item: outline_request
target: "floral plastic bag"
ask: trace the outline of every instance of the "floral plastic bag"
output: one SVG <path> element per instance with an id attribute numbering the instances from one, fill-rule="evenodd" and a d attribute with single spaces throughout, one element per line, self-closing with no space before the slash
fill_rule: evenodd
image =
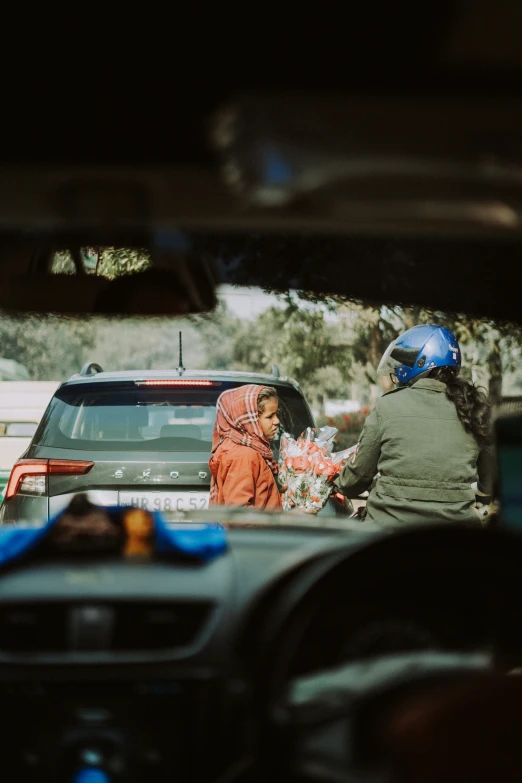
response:
<path id="1" fill-rule="evenodd" d="M 310 511 L 319 510 L 324 507 L 333 489 L 333 480 L 341 471 L 354 449 L 349 449 L 332 455 L 333 442 L 338 430 L 331 427 L 324 427 L 317 431 L 308 428 L 297 440 L 287 433 L 282 436 L 280 446 L 279 469 L 280 483 L 288 486 L 283 499 L 283 509 L 287 511 L 293 508 L 299 508 Z"/>

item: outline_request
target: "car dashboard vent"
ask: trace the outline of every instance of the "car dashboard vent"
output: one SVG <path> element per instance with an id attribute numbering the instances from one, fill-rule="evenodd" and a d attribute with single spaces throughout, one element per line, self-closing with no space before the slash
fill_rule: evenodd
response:
<path id="1" fill-rule="evenodd" d="M 207 602 L 165 603 L 135 603 L 116 604 L 111 647 L 114 651 L 139 650 L 164 650 L 187 646 L 193 643 L 201 631 L 211 611 L 211 604 Z"/>
<path id="2" fill-rule="evenodd" d="M 60 652 L 67 648 L 68 639 L 67 626 L 67 607 L 59 604 L 16 604 L 0 607 L 0 652 L 14 653 L 41 652 Z"/>
<path id="3" fill-rule="evenodd" d="M 214 606 L 209 601 L 157 602 L 120 601 L 95 604 L 45 603 L 0 605 L 0 654 L 54 653 L 100 651 L 128 652 L 167 651 L 187 647 L 194 644 L 204 629 Z"/>

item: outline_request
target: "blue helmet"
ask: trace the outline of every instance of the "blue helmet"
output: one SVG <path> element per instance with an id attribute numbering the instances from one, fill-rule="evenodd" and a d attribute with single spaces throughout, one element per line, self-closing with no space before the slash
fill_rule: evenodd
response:
<path id="1" fill-rule="evenodd" d="M 405 332 L 389 345 L 379 365 L 378 374 L 395 374 L 400 385 L 406 385 L 422 374 L 426 374 L 433 369 L 439 367 L 447 367 L 454 368 L 458 372 L 461 365 L 461 354 L 458 342 L 452 332 L 442 326 L 426 325 L 418 325 Z"/>

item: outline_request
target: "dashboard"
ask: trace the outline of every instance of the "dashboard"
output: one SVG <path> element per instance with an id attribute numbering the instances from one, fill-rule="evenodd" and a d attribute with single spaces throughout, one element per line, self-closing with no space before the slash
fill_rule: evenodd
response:
<path id="1" fill-rule="evenodd" d="M 50 772 L 56 781 L 71 780 L 75 770 L 98 759 L 115 780 L 148 780 L 212 781 L 251 751 L 256 720 L 255 697 L 276 676 L 286 682 L 342 663 L 397 651 L 432 649 L 491 652 L 500 667 L 522 665 L 521 599 L 522 593 L 522 555 L 519 542 L 487 531 L 430 529 L 401 534 L 366 532 L 363 525 L 348 531 L 273 527 L 229 530 L 229 552 L 205 564 L 165 561 L 126 561 L 111 557 L 35 558 L 0 574 L 0 698 L 6 720 L 0 738 L 5 771 L 28 780 L 39 780 Z"/>

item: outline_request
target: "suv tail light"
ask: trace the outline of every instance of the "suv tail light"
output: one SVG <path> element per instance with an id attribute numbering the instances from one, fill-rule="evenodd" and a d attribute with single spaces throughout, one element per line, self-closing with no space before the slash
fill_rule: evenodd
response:
<path id="1" fill-rule="evenodd" d="M 53 459 L 20 459 L 12 469 L 5 493 L 5 501 L 20 493 L 35 495 L 44 495 L 47 490 L 47 475 L 86 475 L 95 464 L 89 461 Z"/>

